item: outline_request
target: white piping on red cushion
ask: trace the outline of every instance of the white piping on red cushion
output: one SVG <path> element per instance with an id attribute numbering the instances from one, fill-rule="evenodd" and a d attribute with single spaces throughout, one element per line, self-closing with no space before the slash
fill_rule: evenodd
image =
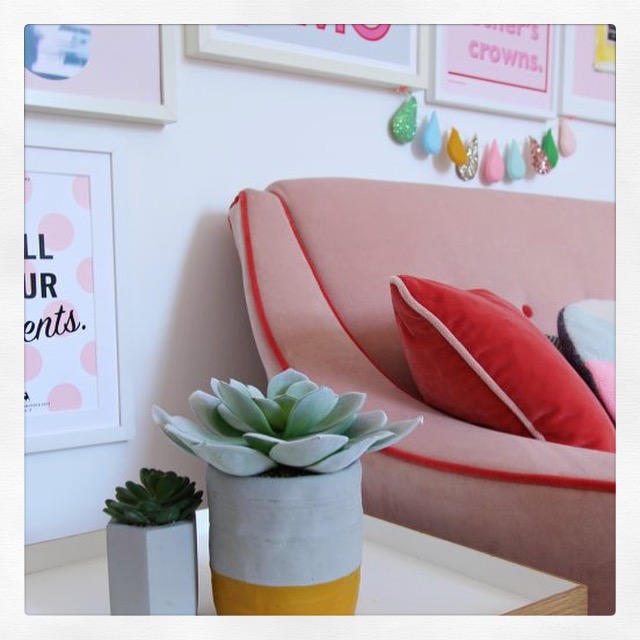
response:
<path id="1" fill-rule="evenodd" d="M 473 356 L 460 341 L 438 317 L 418 302 L 413 296 L 403 281 L 398 276 L 391 276 L 391 283 L 398 291 L 405 302 L 417 313 L 433 326 L 438 332 L 463 359 L 485 384 L 516 417 L 535 439 L 546 441 L 545 437 L 537 430 L 533 424 L 509 396 Z"/>

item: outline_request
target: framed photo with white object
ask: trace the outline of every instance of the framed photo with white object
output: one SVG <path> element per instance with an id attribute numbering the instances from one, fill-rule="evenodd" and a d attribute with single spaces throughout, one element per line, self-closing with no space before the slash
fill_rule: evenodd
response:
<path id="1" fill-rule="evenodd" d="M 25 146 L 24 273 L 24 407 L 25 453 L 29 453 L 126 440 L 131 437 L 131 432 L 121 424 L 113 217 L 112 153 L 33 146 Z"/>
<path id="2" fill-rule="evenodd" d="M 559 47 L 558 42 L 558 27 L 554 25 L 533 24 L 456 24 L 432 26 L 432 56 L 433 60 L 429 99 L 442 104 L 542 120 L 557 117 L 557 108 Z"/>
<path id="3" fill-rule="evenodd" d="M 47 25 L 27 24 L 24 30 L 24 55 L 25 109 L 29 111 L 164 125 L 176 121 L 176 68 L 175 25 L 120 24 L 98 25 Z"/>
<path id="4" fill-rule="evenodd" d="M 615 125 L 615 90 L 616 30 L 615 25 L 604 24 L 564 25 L 563 60 L 563 73 L 560 111 L 562 115 Z"/>
<path id="5" fill-rule="evenodd" d="M 428 28 L 419 25 L 363 24 L 292 24 L 270 25 L 235 24 L 186 25 L 186 51 L 188 56 L 209 60 L 326 77 L 344 81 L 391 87 L 405 86 L 416 89 L 426 89 L 428 81 Z"/>

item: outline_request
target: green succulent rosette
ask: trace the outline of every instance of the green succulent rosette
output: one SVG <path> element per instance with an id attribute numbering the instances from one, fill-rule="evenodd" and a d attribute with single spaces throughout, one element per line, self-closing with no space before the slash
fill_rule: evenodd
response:
<path id="1" fill-rule="evenodd" d="M 251 476 L 261 474 L 277 467 L 287 467 L 315 473 L 332 473 L 344 469 L 368 452 L 378 451 L 399 441 L 422 422 L 422 416 L 390 424 L 384 411 L 358 412 L 365 402 L 366 394 L 357 392 L 337 394 L 327 386 L 319 386 L 302 373 L 290 368 L 275 375 L 269 380 L 265 394 L 255 387 L 232 379 L 228 382 L 211 379 L 212 395 L 198 390 L 189 397 L 189 404 L 198 422 L 179 416 L 172 416 L 158 406 L 153 406 L 152 415 L 167 436 L 179 446 L 221 471 L 235 476 Z"/>

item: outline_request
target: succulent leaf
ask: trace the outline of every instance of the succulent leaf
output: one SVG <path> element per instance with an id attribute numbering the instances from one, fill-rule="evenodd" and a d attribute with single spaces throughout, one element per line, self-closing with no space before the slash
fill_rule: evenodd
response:
<path id="1" fill-rule="evenodd" d="M 335 406 L 338 400 L 338 396 L 333 391 L 327 387 L 321 387 L 301 397 L 291 410 L 287 422 L 284 433 L 287 440 L 307 434 L 310 429 L 319 422 L 324 419 Z"/>
<path id="2" fill-rule="evenodd" d="M 324 434 L 318 434 L 290 441 L 283 441 L 275 445 L 268 454 L 270 458 L 283 465 L 303 468 L 318 462 L 342 448 L 349 440 L 347 437 L 338 435 Z"/>
<path id="3" fill-rule="evenodd" d="M 283 441 L 279 438 L 272 437 L 263 434 L 251 433 L 246 433 L 243 437 L 251 447 L 266 455 L 269 455 L 269 453 L 274 446 Z"/>
<path id="4" fill-rule="evenodd" d="M 265 398 L 261 391 L 254 386 L 247 385 L 234 379 L 230 379 L 229 384 L 233 387 L 244 393 L 249 397 L 254 399 L 259 398 Z"/>
<path id="5" fill-rule="evenodd" d="M 200 422 L 214 432 L 222 436 L 229 436 L 233 437 L 238 435 L 234 429 L 228 425 L 225 421 L 220 419 L 217 411 L 217 407 L 222 401 L 218 398 L 199 390 L 191 394 L 189 398 L 189 404 L 193 412 Z"/>
<path id="6" fill-rule="evenodd" d="M 115 492 L 116 499 L 120 502 L 133 505 L 138 502 L 138 498 L 127 489 L 123 487 L 116 487 Z"/>
<path id="7" fill-rule="evenodd" d="M 297 399 L 291 396 L 286 394 L 277 396 L 274 400 L 281 408 L 288 419 L 288 417 L 293 407 L 296 403 Z"/>
<path id="8" fill-rule="evenodd" d="M 148 491 L 141 485 L 135 482 L 131 481 L 127 481 L 124 486 L 139 500 L 145 500 L 151 497 Z"/>
<path id="9" fill-rule="evenodd" d="M 355 438 L 361 435 L 374 432 L 386 427 L 388 419 L 384 411 L 377 410 L 364 413 L 358 415 L 348 430 L 347 435 L 352 438 Z"/>
<path id="10" fill-rule="evenodd" d="M 308 466 L 307 469 L 318 473 L 330 473 L 342 470 L 354 462 L 364 454 L 369 448 L 374 443 L 389 436 L 390 432 L 383 431 L 367 435 L 356 441 L 351 441 L 336 453 L 324 459 L 313 465 Z"/>
<path id="11" fill-rule="evenodd" d="M 227 442 L 231 439 L 237 442 L 241 442 L 241 434 L 234 430 L 234 438 L 227 437 L 214 433 L 198 424 L 180 416 L 170 416 L 169 420 L 166 424 L 162 425 L 165 432 L 169 432 L 179 438 L 181 438 L 186 445 L 212 440 L 216 441 Z"/>
<path id="12" fill-rule="evenodd" d="M 224 421 L 229 426 L 236 430 L 237 435 L 241 435 L 241 434 L 254 431 L 254 429 L 237 415 L 222 402 L 216 410 L 220 419 Z"/>
<path id="13" fill-rule="evenodd" d="M 350 392 L 339 396 L 335 405 L 325 418 L 321 420 L 309 430 L 309 433 L 324 432 L 337 426 L 353 416 L 360 410 L 364 403 L 366 398 L 366 394 L 354 392 Z"/>
<path id="14" fill-rule="evenodd" d="M 286 424 L 288 414 L 283 409 L 277 401 L 267 398 L 256 398 L 254 401 L 263 412 L 273 430 L 280 433 L 284 428 Z"/>
<path id="15" fill-rule="evenodd" d="M 394 444 L 408 435 L 420 424 L 423 422 L 423 417 L 419 415 L 419 417 L 394 423 L 385 425 L 385 430 L 392 433 L 393 435 L 385 439 L 378 442 L 373 446 L 368 449 L 368 452 L 375 452 Z"/>
<path id="16" fill-rule="evenodd" d="M 264 414 L 256 405 L 250 396 L 246 393 L 224 382 L 219 382 L 218 387 L 219 396 L 223 403 L 218 409 L 225 406 L 253 430 L 273 436 L 273 432 Z M 226 415 L 221 413 L 226 421 Z"/>
<path id="17" fill-rule="evenodd" d="M 310 380 L 301 380 L 290 385 L 286 392 L 286 395 L 298 399 L 309 393 L 318 389 L 318 385 Z"/>
<path id="18" fill-rule="evenodd" d="M 293 369 L 289 368 L 273 376 L 269 381 L 267 387 L 267 397 L 273 399 L 286 393 L 288 388 L 295 383 L 301 381 L 305 381 L 309 379 L 306 375 Z"/>
<path id="19" fill-rule="evenodd" d="M 248 447 L 242 447 L 209 443 L 203 443 L 193 447 L 194 453 L 213 466 L 222 471 L 231 475 L 246 476 L 256 475 L 275 467 L 277 463 L 259 451 Z"/>

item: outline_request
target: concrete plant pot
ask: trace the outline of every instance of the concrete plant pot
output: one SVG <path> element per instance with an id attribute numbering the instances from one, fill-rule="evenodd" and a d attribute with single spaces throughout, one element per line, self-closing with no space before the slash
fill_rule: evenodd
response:
<path id="1" fill-rule="evenodd" d="M 195 517 L 163 526 L 141 527 L 109 522 L 106 529 L 110 603 L 112 615 L 196 615 L 198 602 L 197 547 Z"/>
<path id="2" fill-rule="evenodd" d="M 335 473 L 303 475 L 294 477 L 234 476 L 223 473 L 209 465 L 207 471 L 207 484 L 210 526 L 209 545 L 214 605 L 218 614 L 240 615 L 351 615 L 355 613 L 359 590 L 362 541 L 361 463 L 357 461 L 345 469 Z"/>

